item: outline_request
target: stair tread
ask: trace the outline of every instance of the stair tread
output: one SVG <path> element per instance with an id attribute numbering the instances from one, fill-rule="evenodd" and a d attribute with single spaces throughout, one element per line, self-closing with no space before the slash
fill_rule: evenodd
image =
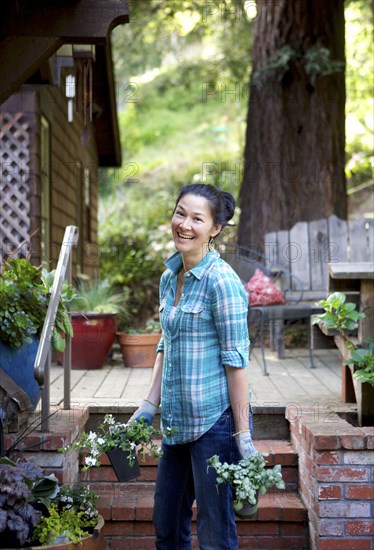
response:
<path id="1" fill-rule="evenodd" d="M 122 491 L 115 491 L 111 493 L 103 493 L 100 498 L 99 505 L 99 509 L 105 519 L 116 521 L 151 521 L 152 515 L 154 490 L 146 485 L 134 485 Z M 257 515 L 249 520 L 238 520 L 239 522 L 248 521 L 270 521 L 301 522 L 307 520 L 307 512 L 297 492 L 270 492 L 265 495 L 261 495 L 259 501 L 259 507 Z"/>

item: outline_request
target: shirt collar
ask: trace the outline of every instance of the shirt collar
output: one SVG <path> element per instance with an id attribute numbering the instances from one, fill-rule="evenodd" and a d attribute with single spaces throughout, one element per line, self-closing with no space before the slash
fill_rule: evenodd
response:
<path id="1" fill-rule="evenodd" d="M 214 250 L 208 252 L 202 260 L 193 268 L 189 272 L 193 274 L 197 279 L 201 279 L 204 275 L 207 270 L 216 259 L 220 256 L 218 252 Z M 169 258 L 164 262 L 165 266 L 171 270 L 175 274 L 177 274 L 181 268 L 183 264 L 182 257 L 180 252 L 176 252 Z"/>

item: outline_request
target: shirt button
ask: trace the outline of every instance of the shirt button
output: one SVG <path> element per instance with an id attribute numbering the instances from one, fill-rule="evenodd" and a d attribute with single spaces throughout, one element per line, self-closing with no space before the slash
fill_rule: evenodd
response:
<path id="1" fill-rule="evenodd" d="M 186 274 L 187 277 L 190 277 L 190 273 L 188 271 Z"/>

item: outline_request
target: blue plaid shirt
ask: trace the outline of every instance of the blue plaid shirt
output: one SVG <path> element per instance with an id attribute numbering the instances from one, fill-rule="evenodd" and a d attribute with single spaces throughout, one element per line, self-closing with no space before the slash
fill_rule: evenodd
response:
<path id="1" fill-rule="evenodd" d="M 182 257 L 178 251 L 164 263 L 168 268 L 162 275 L 160 285 L 160 317 L 163 333 L 157 351 L 164 351 L 161 397 L 162 424 L 163 428 L 174 428 L 174 434 L 165 437 L 165 443 L 178 444 L 196 440 L 213 426 L 220 416 L 230 405 L 227 379 L 224 365 L 243 369 L 248 363 L 249 340 L 247 322 L 248 299 L 240 279 L 229 265 L 221 259 L 217 251 L 210 251 L 197 266 L 184 274 L 183 292 L 171 323 L 169 321 L 171 310 L 175 301 L 177 285 L 177 275 L 182 266 Z"/>

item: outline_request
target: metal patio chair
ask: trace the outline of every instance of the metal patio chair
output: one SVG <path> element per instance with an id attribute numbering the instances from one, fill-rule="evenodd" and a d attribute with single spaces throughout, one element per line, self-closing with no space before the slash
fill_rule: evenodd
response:
<path id="1" fill-rule="evenodd" d="M 253 344 L 259 336 L 259 339 L 261 349 L 264 375 L 268 375 L 264 346 L 264 332 L 265 324 L 269 322 L 270 330 L 270 339 L 273 349 L 277 347 L 278 355 L 281 359 L 284 354 L 283 325 L 285 321 L 294 321 L 305 320 L 307 328 L 308 347 L 310 362 L 310 368 L 314 368 L 313 354 L 311 343 L 311 324 L 310 319 L 313 312 L 312 304 L 302 303 L 303 292 L 302 287 L 302 282 L 298 280 L 299 286 L 301 289 L 296 298 L 292 300 L 287 300 L 287 293 L 288 289 L 282 289 L 287 304 L 277 305 L 250 306 L 248 313 L 248 321 L 249 329 L 254 323 L 256 326 L 255 336 L 251 339 Z M 279 268 L 275 266 L 270 268 L 265 265 L 265 260 L 256 250 L 238 245 L 233 251 L 227 251 L 220 254 L 233 268 L 237 273 L 244 285 L 253 275 L 258 268 L 274 282 L 281 280 L 284 276 L 287 281 L 291 281 L 294 276 L 283 268 Z M 251 344 L 250 353 L 253 347 Z"/>

